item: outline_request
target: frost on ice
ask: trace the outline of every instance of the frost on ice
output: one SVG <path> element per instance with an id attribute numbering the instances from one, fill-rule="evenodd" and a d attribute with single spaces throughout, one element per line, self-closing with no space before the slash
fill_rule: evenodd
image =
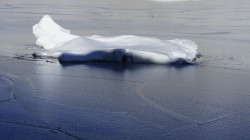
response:
<path id="1" fill-rule="evenodd" d="M 177 39 L 173 40 L 162 40 L 152 37 L 146 37 L 131 35 L 125 35 L 110 37 L 104 37 L 95 35 L 86 37 L 82 36 L 72 35 L 69 30 L 65 29 L 54 22 L 50 16 L 45 15 L 38 24 L 33 26 L 33 33 L 37 39 L 36 42 L 37 45 L 43 47 L 45 51 L 40 53 L 36 53 L 34 56 L 46 57 L 51 58 L 58 58 L 60 62 L 79 62 L 102 61 L 111 62 L 134 63 L 145 63 L 166 64 L 178 62 L 184 62 L 191 63 L 195 60 L 197 53 L 197 45 L 193 42 L 189 40 L 181 40 Z"/>

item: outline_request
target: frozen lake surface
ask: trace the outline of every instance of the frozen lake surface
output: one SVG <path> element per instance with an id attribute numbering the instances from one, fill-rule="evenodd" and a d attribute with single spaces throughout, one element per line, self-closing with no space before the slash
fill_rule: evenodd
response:
<path id="1" fill-rule="evenodd" d="M 250 37 L 250 0 L 210 0 L 175 2 L 169 2 L 146 0 L 98 0 L 84 1 L 76 0 L 72 1 L 66 0 L 44 1 L 21 0 L 1 0 L 0 5 L 0 103 L 0 137 L 6 139 L 195 139 L 223 139 L 227 140 L 242 139 L 249 139 L 250 123 L 250 89 L 249 85 L 250 79 Z M 133 34 L 141 36 L 156 37 L 162 39 L 190 39 L 197 43 L 202 56 L 196 65 L 181 66 L 161 65 L 137 65 L 102 63 L 93 63 L 69 65 L 62 65 L 56 60 L 33 59 L 32 53 L 41 51 L 35 44 L 31 28 L 44 14 L 49 14 L 64 27 L 70 29 L 73 34 L 90 36 L 96 34 L 103 36 L 112 36 Z"/>

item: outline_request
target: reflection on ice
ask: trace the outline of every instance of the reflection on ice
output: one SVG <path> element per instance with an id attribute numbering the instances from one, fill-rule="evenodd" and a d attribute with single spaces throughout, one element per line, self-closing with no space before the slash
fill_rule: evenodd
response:
<path id="1" fill-rule="evenodd" d="M 190 63 L 194 61 L 196 57 L 197 53 L 197 45 L 193 42 L 189 40 L 181 40 L 177 39 L 173 40 L 161 40 L 156 38 L 150 37 L 144 37 L 132 35 L 124 35 L 112 37 L 104 37 L 95 35 L 87 37 L 82 37 L 75 35 L 70 34 L 70 31 L 63 28 L 57 24 L 52 20 L 50 16 L 45 15 L 38 24 L 33 26 L 33 32 L 37 39 L 36 44 L 43 47 L 43 48 L 48 51 L 44 52 L 35 54 L 34 56 L 59 58 L 59 62 L 78 62 L 101 61 L 113 62 L 134 63 L 146 63 L 165 64 L 177 62 L 186 62 Z"/>

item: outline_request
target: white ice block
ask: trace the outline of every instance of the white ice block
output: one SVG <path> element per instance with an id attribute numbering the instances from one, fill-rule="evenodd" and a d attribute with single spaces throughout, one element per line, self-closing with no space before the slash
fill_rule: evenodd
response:
<path id="1" fill-rule="evenodd" d="M 77 62 L 100 61 L 118 62 L 133 63 L 146 63 L 165 64 L 177 62 L 186 62 L 191 63 L 196 58 L 197 52 L 197 45 L 193 42 L 189 40 L 182 39 L 168 40 L 162 40 L 152 37 L 146 37 L 131 35 L 125 35 L 110 37 L 104 37 L 96 35 L 87 37 L 82 37 L 75 35 L 70 34 L 69 30 L 64 29 L 53 21 L 49 15 L 45 15 L 38 24 L 33 26 L 33 32 L 37 39 L 36 44 L 42 47 L 48 51 L 40 53 L 43 57 L 53 57 L 57 58 L 62 62 Z"/>

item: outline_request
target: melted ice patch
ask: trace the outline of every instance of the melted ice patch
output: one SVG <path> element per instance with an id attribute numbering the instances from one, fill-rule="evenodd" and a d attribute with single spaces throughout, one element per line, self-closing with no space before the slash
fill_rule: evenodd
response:
<path id="1" fill-rule="evenodd" d="M 131 35 L 125 35 L 110 37 L 104 37 L 96 35 L 87 37 L 82 37 L 75 35 L 70 34 L 70 31 L 63 28 L 57 24 L 52 20 L 50 16 L 45 15 L 38 24 L 33 26 L 33 32 L 37 39 L 36 44 L 42 47 L 48 51 L 35 54 L 35 56 L 58 58 L 60 62 L 77 62 L 100 61 L 116 62 L 135 63 L 145 63 L 166 64 L 176 62 L 192 62 L 196 58 L 197 52 L 197 45 L 193 42 L 189 40 L 182 40 L 178 39 L 172 40 L 162 40 L 152 37 L 146 37 Z"/>

